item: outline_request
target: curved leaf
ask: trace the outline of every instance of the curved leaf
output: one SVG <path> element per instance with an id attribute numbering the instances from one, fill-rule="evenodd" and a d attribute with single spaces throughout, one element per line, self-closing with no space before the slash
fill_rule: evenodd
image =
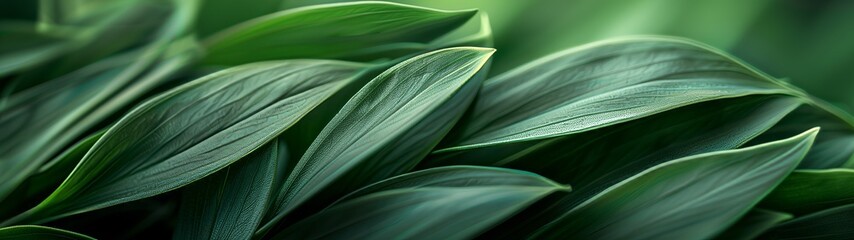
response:
<path id="1" fill-rule="evenodd" d="M 15 216 L 19 211 L 33 207 L 40 201 L 49 195 L 52 191 L 58 187 L 101 136 L 105 132 L 102 130 L 80 141 L 66 150 L 55 158 L 41 166 L 41 168 L 34 172 L 11 193 L 9 197 L 0 202 L 0 205 L 5 207 L 0 208 L 0 219 L 4 219 Z"/>
<path id="2" fill-rule="evenodd" d="M 828 240 L 844 239 L 849 238 L 854 234 L 854 204 L 849 204 L 825 210 L 791 220 L 776 226 L 759 237 L 758 239 L 774 239 L 778 240 L 795 239 Z"/>
<path id="3" fill-rule="evenodd" d="M 822 130 L 818 136 L 814 145 L 810 152 L 798 168 L 805 169 L 854 168 L 854 124 L 846 121 L 844 117 L 839 117 L 815 107 L 806 105 L 799 108 L 782 120 L 776 126 L 754 140 L 753 142 L 760 143 L 793 135 L 810 128 L 819 126 Z"/>
<path id="4" fill-rule="evenodd" d="M 337 202 L 342 202 L 370 194 L 383 191 L 406 188 L 414 189 L 416 188 L 439 187 L 463 187 L 515 185 L 520 186 L 541 186 L 545 187 L 557 185 L 550 180 L 541 176 L 528 172 L 505 168 L 456 165 L 457 166 L 438 167 L 409 173 L 393 177 L 367 186 L 353 192 L 338 200 Z"/>
<path id="5" fill-rule="evenodd" d="M 547 179 L 528 173 L 509 170 L 463 167 L 435 169 L 405 175 L 377 183 L 381 188 L 375 188 L 376 192 L 353 198 L 310 217 L 277 234 L 274 239 L 357 238 L 362 239 L 469 239 L 552 192 L 562 189 L 561 186 Z M 427 175 L 433 175 L 453 182 L 443 183 L 435 181 L 428 183 L 422 182 Z M 505 177 L 524 181 L 505 181 Z M 470 179 L 471 183 L 466 183 L 463 179 Z M 482 172 L 492 176 L 480 175 Z"/>
<path id="6" fill-rule="evenodd" d="M 781 96 L 751 96 L 732 99 L 719 100 L 688 106 L 627 123 L 560 138 L 521 144 L 518 149 L 510 148 L 514 145 L 503 145 L 448 153 L 452 158 L 438 162 L 465 164 L 467 158 L 476 159 L 478 154 L 482 154 L 480 158 L 499 160 L 488 164 L 535 172 L 560 182 L 573 183 L 574 193 L 563 196 L 552 196 L 542 201 L 540 208 L 532 208 L 514 218 L 512 222 L 524 222 L 529 224 L 513 224 L 509 221 L 488 234 L 497 237 L 509 236 L 519 238 L 528 236 L 540 226 L 547 224 L 596 194 L 651 167 L 676 159 L 698 154 L 733 149 L 741 146 L 768 129 L 801 104 L 795 97 Z M 485 152 L 493 149 L 499 149 L 493 153 Z M 499 151 L 508 151 L 504 155 Z"/>
<path id="7" fill-rule="evenodd" d="M 196 57 L 197 51 L 194 40 L 190 38 L 179 40 L 165 39 L 136 50 L 102 60 L 64 76 L 17 93 L 9 98 L 5 105 L 0 107 L 0 138 L 13 140 L 0 142 L 0 200 L 4 197 L 28 175 L 48 159 L 61 151 L 63 147 L 82 137 L 85 133 L 108 117 L 131 104 L 138 101 L 143 94 L 166 81 L 179 70 L 185 67 Z"/>
<path id="8" fill-rule="evenodd" d="M 847 204 L 854 204 L 854 170 L 848 169 L 831 169 L 827 170 L 796 170 L 790 175 L 761 202 L 760 206 L 770 209 L 788 212 L 801 215 Z"/>
<path id="9" fill-rule="evenodd" d="M 808 151 L 817 133 L 816 128 L 795 137 L 748 148 L 697 155 L 676 160 L 653 167 L 602 192 L 566 213 L 563 217 L 542 228 L 534 237 L 539 238 L 629 239 L 703 239 L 712 237 L 733 224 L 795 168 Z"/>
<path id="10" fill-rule="evenodd" d="M 208 64 L 231 65 L 264 60 L 294 58 L 370 59 L 381 57 L 384 53 L 409 52 L 413 49 L 422 49 L 427 42 L 463 24 L 476 13 L 476 10 L 466 11 L 444 11 L 394 3 L 393 2 L 362 2 L 316 5 L 288 10 L 251 20 L 214 35 L 205 42 L 210 52 L 203 61 Z M 393 53 L 391 57 L 402 56 Z"/>
<path id="11" fill-rule="evenodd" d="M 417 56 L 392 67 L 372 80 L 350 99 L 322 131 L 299 161 L 278 195 L 270 221 L 261 231 L 265 231 L 297 206 L 325 191 L 314 204 L 329 203 L 349 192 L 371 183 L 408 171 L 435 146 L 462 114 L 474 97 L 484 74 L 483 69 L 494 49 L 462 47 L 439 50 Z"/>
<path id="12" fill-rule="evenodd" d="M 22 225 L 20 226 L 15 226 L 0 228 L 0 239 L 5 240 L 94 240 L 94 238 L 81 234 L 65 230 L 41 226 L 29 225 Z"/>
<path id="13" fill-rule="evenodd" d="M 788 94 L 800 96 L 804 95 L 718 52 L 696 43 L 673 39 L 652 37 L 622 39 L 599 42 L 572 49 L 538 60 L 486 81 L 472 110 L 470 117 L 461 122 L 460 135 L 449 142 L 450 147 L 438 151 L 443 152 L 562 136 L 591 130 L 653 115 L 658 113 L 699 102 L 757 94 Z"/>
<path id="14" fill-rule="evenodd" d="M 181 207 L 174 238 L 179 239 L 250 239 L 261 221 L 269 200 L 277 168 L 278 154 L 278 142 L 274 140 L 241 160 L 214 174 L 190 185 L 182 193 Z"/>
<path id="15" fill-rule="evenodd" d="M 727 230 L 715 237 L 715 239 L 726 240 L 749 240 L 754 239 L 769 229 L 782 222 L 792 219 L 792 215 L 785 213 L 759 209 L 753 209 Z"/>
<path id="16" fill-rule="evenodd" d="M 183 85 L 146 102 L 126 115 L 108 130 L 58 189 L 38 206 L 6 223 L 18 221 L 39 222 L 100 208 L 159 194 L 190 183 L 227 166 L 275 137 L 350 80 L 357 77 L 368 65 L 324 60 L 297 60 L 250 64 L 221 71 Z"/>

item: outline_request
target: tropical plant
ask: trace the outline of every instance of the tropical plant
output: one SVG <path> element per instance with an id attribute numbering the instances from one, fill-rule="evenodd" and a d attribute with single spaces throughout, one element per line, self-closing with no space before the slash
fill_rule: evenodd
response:
<path id="1" fill-rule="evenodd" d="M 0 24 L 0 76 L 3 80 L 0 123 L 0 239 L 76 239 L 134 237 L 193 239 L 469 239 L 473 238 L 598 239 L 705 239 L 800 238 L 854 235 L 854 170 L 854 117 L 780 79 L 769 76 L 727 54 L 697 42 L 672 37 L 642 36 L 605 40 L 562 51 L 496 75 L 488 72 L 494 52 L 488 17 L 477 10 L 447 11 L 386 2 L 335 3 L 295 8 L 254 18 L 260 10 L 251 8 L 238 12 L 240 1 L 214 1 L 210 4 L 181 0 L 136 1 L 43 0 L 37 23 L 7 22 Z M 210 21 L 212 12 L 233 8 L 237 17 Z"/>

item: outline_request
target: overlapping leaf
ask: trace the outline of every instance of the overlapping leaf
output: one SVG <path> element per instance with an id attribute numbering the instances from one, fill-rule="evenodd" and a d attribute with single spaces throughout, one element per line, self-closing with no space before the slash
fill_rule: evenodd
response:
<path id="1" fill-rule="evenodd" d="M 367 65 L 335 61 L 315 60 L 295 60 L 251 64 L 220 71 L 174 89 L 142 104 L 112 126 L 94 146 L 71 174 L 55 192 L 35 208 L 7 222 L 38 222 L 147 197 L 174 189 L 199 179 L 227 166 L 278 135 L 346 83 L 363 72 Z"/>
<path id="2" fill-rule="evenodd" d="M 206 40 L 206 46 L 210 50 L 203 62 L 210 64 L 231 65 L 264 60 L 305 57 L 365 60 L 397 56 L 416 50 L 423 50 L 428 42 L 461 25 L 474 15 L 477 11 L 445 11 L 385 2 L 357 2 L 349 3 L 318 5 L 288 10 L 251 20 L 221 32 Z"/>
<path id="3" fill-rule="evenodd" d="M 792 219 L 792 215 L 787 213 L 772 211 L 761 209 L 753 209 L 727 230 L 716 237 L 715 239 L 726 240 L 748 240 L 755 239 L 767 230 L 782 222 Z"/>
<path id="4" fill-rule="evenodd" d="M 345 201 L 294 225 L 274 237 L 276 239 L 356 238 L 373 239 L 469 239 L 546 195 L 564 188 L 547 179 L 533 174 L 496 168 L 448 167 L 421 171 L 386 180 L 362 190 L 365 195 L 355 196 L 351 200 Z"/>
<path id="5" fill-rule="evenodd" d="M 539 208 L 532 208 L 491 232 L 495 237 L 504 236 L 524 237 L 532 233 L 538 226 L 547 224 L 587 199 L 617 183 L 656 165 L 679 158 L 708 152 L 734 149 L 741 146 L 772 126 L 801 104 L 796 98 L 785 96 L 751 96 L 696 104 L 627 123 L 560 138 L 530 143 L 509 144 L 449 153 L 442 159 L 429 159 L 424 162 L 436 164 L 480 164 L 507 167 L 536 172 L 557 181 L 573 184 L 574 192 L 563 196 L 552 196 L 539 203 Z M 525 222 L 530 224 L 514 224 L 510 222 Z"/>
<path id="6" fill-rule="evenodd" d="M 0 165 L 4 166 L 0 169 L 0 200 L 24 178 L 46 160 L 106 118 L 135 101 L 147 91 L 162 83 L 178 70 L 187 65 L 194 53 L 190 51 L 177 52 L 175 56 L 157 61 L 167 46 L 163 45 L 155 45 L 143 52 L 137 51 L 104 60 L 63 77 L 43 84 L 12 96 L 1 110 L 0 122 L 4 126 L 0 130 L 0 137 L 11 140 L 0 143 Z M 154 66 L 154 70 L 142 73 L 150 68 Z M 183 46 L 179 44 L 169 46 Z"/>
<path id="7" fill-rule="evenodd" d="M 66 146 L 81 138 L 108 117 L 132 103 L 139 101 L 141 96 L 151 89 L 160 85 L 190 63 L 197 53 L 194 40 L 190 38 L 176 40 L 182 33 L 188 23 L 184 19 L 193 9 L 185 4 L 178 4 L 176 12 L 166 21 L 172 25 L 165 28 L 154 42 L 139 49 L 133 50 L 120 55 L 104 59 L 64 76 L 38 85 L 17 93 L 9 97 L 0 108 L 0 138 L 10 140 L 0 143 L 0 201 L 25 178 L 49 158 L 54 156 Z M 75 63 L 85 62 L 72 56 L 65 60 Z M 49 71 L 32 71 L 40 78 L 45 76 L 38 75 Z M 87 57 L 95 53 L 89 51 Z M 49 65 L 62 65 L 57 63 Z"/>
<path id="8" fill-rule="evenodd" d="M 278 143 L 274 140 L 238 162 L 202 180 L 196 182 L 186 188 L 182 193 L 182 200 L 178 222 L 175 232 L 175 239 L 250 239 L 261 221 L 271 195 L 273 183 L 275 177 L 279 155 L 278 150 Z"/>
<path id="9" fill-rule="evenodd" d="M 394 177 L 378 182 L 357 190 L 338 200 L 338 202 L 341 202 L 378 192 L 404 188 L 452 187 L 500 186 L 505 185 L 511 186 L 515 185 L 534 186 L 541 185 L 545 187 L 558 185 L 539 175 L 528 172 L 505 168 L 486 167 L 459 165 L 454 166 L 440 167 L 423 170 L 405 174 Z"/>
<path id="10" fill-rule="evenodd" d="M 757 138 L 754 142 L 760 143 L 782 138 L 788 135 L 792 135 L 818 125 L 823 129 L 817 137 L 816 142 L 810 153 L 798 168 L 801 169 L 819 169 L 842 168 L 854 168 L 854 123 L 849 114 L 830 108 L 839 112 L 834 114 L 812 106 L 803 106 L 785 118 L 776 126 Z"/>
<path id="11" fill-rule="evenodd" d="M 486 81 L 469 118 L 464 121 L 459 135 L 448 143 L 449 147 L 439 151 L 444 152 L 501 144 L 549 138 L 587 131 L 641 118 L 683 106 L 711 100 L 759 94 L 789 94 L 798 96 L 802 94 L 718 52 L 697 44 L 681 40 L 653 37 L 604 41 L 568 50 L 536 61 Z"/>
<path id="12" fill-rule="evenodd" d="M 319 193 L 324 194 L 312 203 L 330 202 L 357 188 L 404 172 L 410 169 L 434 147 L 462 114 L 474 97 L 484 75 L 482 71 L 494 49 L 461 47 L 438 50 L 409 59 L 387 70 L 372 80 L 351 98 L 323 130 L 299 161 L 278 195 L 269 221 L 261 231 L 268 230 L 285 215 Z"/>
<path id="13" fill-rule="evenodd" d="M 656 166 L 613 186 L 571 210 L 559 219 L 543 227 L 535 236 L 540 238 L 631 239 L 662 239 L 711 238 L 733 224 L 787 175 L 792 171 L 807 153 L 817 133 L 817 129 L 813 129 L 800 135 L 787 139 L 748 148 L 697 155 L 676 160 Z"/>
<path id="14" fill-rule="evenodd" d="M 778 225 L 762 235 L 757 239 L 774 239 L 778 240 L 795 239 L 830 240 L 850 238 L 854 232 L 854 228 L 850 227 L 854 224 L 854 204 L 849 204 L 825 210 L 794 219 Z"/>
<path id="15" fill-rule="evenodd" d="M 826 170 L 796 170 L 790 175 L 759 204 L 766 208 L 802 215 L 830 208 L 854 203 L 854 170 L 848 169 L 830 169 Z"/>

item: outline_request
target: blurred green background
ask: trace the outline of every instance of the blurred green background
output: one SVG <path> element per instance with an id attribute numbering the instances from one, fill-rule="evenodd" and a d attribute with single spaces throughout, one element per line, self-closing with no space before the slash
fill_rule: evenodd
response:
<path id="1" fill-rule="evenodd" d="M 854 67 L 854 1 L 842 0 L 696 0 L 692 1 L 676 0 L 393 0 L 397 2 L 443 9 L 466 9 L 477 8 L 487 12 L 493 28 L 495 46 L 498 50 L 493 67 L 493 74 L 502 72 L 529 61 L 556 51 L 605 38 L 628 35 L 649 34 L 672 35 L 694 39 L 727 51 L 776 77 L 785 78 L 809 92 L 849 111 L 854 111 L 854 77 L 847 72 Z M 205 35 L 251 18 L 289 8 L 321 3 L 342 2 L 337 0 L 204 0 L 198 20 L 198 32 Z M 37 0 L 4 0 L 4 6 L 0 12 L 4 18 L 35 19 Z M 31 5 L 30 12 L 24 11 L 21 5 Z"/>

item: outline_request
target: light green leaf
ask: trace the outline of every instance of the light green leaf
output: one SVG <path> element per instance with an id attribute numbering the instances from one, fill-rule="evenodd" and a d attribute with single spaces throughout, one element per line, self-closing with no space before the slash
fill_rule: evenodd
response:
<path id="1" fill-rule="evenodd" d="M 778 225 L 761 235 L 758 239 L 773 239 L 777 240 L 796 239 L 827 240 L 848 239 L 854 234 L 854 204 L 849 204 L 825 210 L 791 220 Z"/>
<path id="2" fill-rule="evenodd" d="M 539 175 L 528 172 L 506 168 L 484 167 L 476 166 L 454 165 L 456 166 L 438 167 L 409 173 L 393 177 L 370 185 L 353 192 L 338 200 L 337 202 L 341 202 L 378 192 L 406 188 L 410 189 L 436 187 L 465 187 L 514 185 L 521 186 L 541 186 L 545 187 L 559 185 L 550 180 Z"/>
<path id="3" fill-rule="evenodd" d="M 53 194 L 33 209 L 7 222 L 41 222 L 155 195 L 189 184 L 227 166 L 274 138 L 347 82 L 357 77 L 369 65 L 325 60 L 295 60 L 249 64 L 221 71 L 180 86 L 140 105 L 112 126 L 94 146 L 66 180 Z"/>
<path id="4" fill-rule="evenodd" d="M 451 168 L 430 170 L 401 176 L 376 184 L 387 188 L 377 188 L 378 192 L 372 193 L 341 203 L 297 223 L 275 236 L 274 239 L 308 239 L 331 238 L 388 239 L 470 239 L 552 192 L 563 189 L 561 186 L 549 180 L 532 174 L 515 171 L 494 169 L 474 169 L 462 167 L 451 172 Z M 435 181 L 427 185 L 420 179 L 433 173 L 440 174 L 442 179 L 452 181 L 447 183 Z M 505 178 L 505 176 L 519 181 L 489 178 Z M 465 179 L 470 179 L 471 183 L 466 183 Z M 510 176 L 518 173 L 523 176 Z M 483 173 L 493 176 L 479 175 Z"/>
<path id="5" fill-rule="evenodd" d="M 561 218 L 543 227 L 534 237 L 539 238 L 629 239 L 703 239 L 715 236 L 733 224 L 795 168 L 808 151 L 819 129 L 813 129 L 794 137 L 761 145 L 735 150 L 715 152 L 687 157 L 656 166 L 613 186 L 569 211 Z"/>
<path id="6" fill-rule="evenodd" d="M 754 239 L 767 230 L 782 222 L 792 219 L 792 215 L 787 213 L 773 211 L 761 209 L 753 209 L 727 230 L 715 237 L 715 239 L 726 240 L 749 240 Z"/>
<path id="7" fill-rule="evenodd" d="M 444 11 L 394 3 L 369 1 L 362 2 L 318 5 L 287 10 L 248 21 L 211 36 L 205 43 L 209 51 L 204 61 L 208 64 L 231 65 L 264 60 L 296 58 L 326 58 L 362 60 L 401 56 L 414 50 L 424 49 L 427 42 L 461 25 L 474 15 L 477 11 Z"/>
<path id="8" fill-rule="evenodd" d="M 854 170 L 849 169 L 830 169 L 826 170 L 796 170 L 790 175 L 761 202 L 760 206 L 770 209 L 793 213 L 797 215 L 802 215 L 830 208 L 848 204 L 854 204 Z"/>
<path id="9" fill-rule="evenodd" d="M 414 57 L 392 67 L 373 79 L 351 98 L 322 131 L 300 160 L 277 196 L 269 222 L 261 229 L 262 233 L 295 208 L 314 197 L 313 204 L 329 203 L 349 192 L 374 182 L 408 171 L 431 150 L 450 129 L 463 113 L 473 99 L 486 71 L 485 66 L 495 49 L 464 47 L 434 51 Z"/>
<path id="10" fill-rule="evenodd" d="M 183 190 L 180 211 L 174 239 L 250 239 L 261 221 L 271 195 L 272 185 L 276 174 L 279 155 L 278 150 L 278 142 L 274 140 L 241 160 L 214 174 L 188 186 Z"/>
<path id="11" fill-rule="evenodd" d="M 712 100 L 760 94 L 789 94 L 799 96 L 803 94 L 760 73 L 719 52 L 693 42 L 661 37 L 639 37 L 603 41 L 575 48 L 538 60 L 486 81 L 471 112 L 471 117 L 461 123 L 461 134 L 449 142 L 450 147 L 439 151 L 443 152 L 510 143 L 557 137 L 596 129 L 649 116 L 680 107 Z"/>
<path id="12" fill-rule="evenodd" d="M 5 240 L 94 240 L 94 238 L 81 234 L 65 230 L 55 228 L 31 225 L 22 225 L 20 226 L 15 226 L 0 228 L 0 239 Z"/>

